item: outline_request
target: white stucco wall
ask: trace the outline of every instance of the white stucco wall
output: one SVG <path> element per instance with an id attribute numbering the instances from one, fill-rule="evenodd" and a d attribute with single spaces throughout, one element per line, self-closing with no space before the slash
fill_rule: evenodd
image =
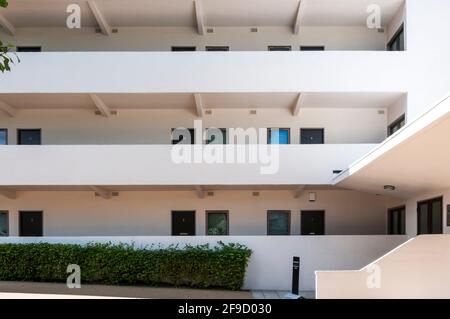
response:
<path id="1" fill-rule="evenodd" d="M 183 27 L 125 27 L 119 28 L 119 32 L 107 37 L 101 34 L 95 33 L 94 29 L 89 27 L 70 30 L 64 27 L 58 28 L 21 28 L 16 36 L 12 37 L 6 34 L 0 28 L 0 37 L 8 43 L 13 43 L 17 46 L 42 46 L 42 51 L 170 51 L 172 46 L 196 46 L 198 51 L 204 51 L 206 46 L 229 46 L 231 51 L 267 51 L 269 45 L 291 45 L 293 50 L 298 51 L 301 45 L 324 45 L 326 50 L 385 50 L 387 39 L 386 34 L 362 27 L 320 27 L 302 26 L 298 35 L 293 35 L 291 27 L 259 27 L 257 33 L 250 32 L 250 27 L 214 27 L 214 33 L 206 33 L 200 37 L 195 28 Z"/>
<path id="2" fill-rule="evenodd" d="M 320 271 L 316 273 L 316 299 L 351 299 L 355 298 L 362 299 L 448 299 L 450 295 L 450 279 L 448 272 L 450 265 L 450 235 L 422 235 L 411 240 L 360 270 L 352 271 Z"/>
<path id="3" fill-rule="evenodd" d="M 170 134 L 172 128 L 181 127 L 194 128 L 194 120 L 200 120 L 194 113 L 194 108 L 182 110 L 119 110 L 118 115 L 107 118 L 100 116 L 94 116 L 94 108 L 77 110 L 73 109 L 59 110 L 23 110 L 15 117 L 0 116 L 0 128 L 9 130 L 9 144 L 16 144 L 17 128 L 42 128 L 42 144 L 58 145 L 81 144 L 171 144 Z M 226 128 L 260 128 L 273 127 L 290 128 L 291 144 L 300 144 L 299 137 L 300 128 L 325 128 L 325 144 L 380 143 L 386 136 L 387 121 L 385 108 L 304 108 L 298 117 L 293 117 L 290 109 L 258 109 L 257 115 L 251 115 L 248 109 L 214 109 L 212 115 L 206 115 L 202 118 L 204 130 L 209 127 Z M 383 110 L 385 114 L 379 114 L 378 110 Z"/>
<path id="4" fill-rule="evenodd" d="M 450 68 L 450 41 L 448 41 L 448 31 L 450 28 L 450 21 L 449 17 L 450 9 L 450 1 L 446 0 L 430 0 L 426 1 L 414 0 L 406 0 L 406 7 L 407 30 L 406 37 L 408 53 L 407 54 L 407 62 L 409 66 L 408 77 L 404 79 L 408 82 L 409 89 L 408 104 L 408 120 L 412 120 L 424 112 L 427 108 L 440 99 L 443 95 L 447 93 L 449 88 Z"/>
<path id="5" fill-rule="evenodd" d="M 184 237 L 165 237 L 157 236 L 152 237 L 62 237 L 30 238 L 18 237 L 0 238 L 0 243 L 12 242 L 17 243 L 44 242 L 59 243 L 72 243 L 85 244 L 91 242 L 133 243 L 138 246 L 142 245 L 159 244 L 165 245 L 186 243 L 193 244 L 215 244 L 220 240 L 226 243 L 241 243 L 252 249 L 252 255 L 246 274 L 244 289 L 285 290 L 291 290 L 292 256 L 300 256 L 300 290 L 307 291 L 315 291 L 315 270 L 332 270 L 355 269 L 362 267 L 405 241 L 405 236 L 278 236 L 274 237 L 260 236 L 246 236 L 212 237 L 208 236 Z"/>
<path id="6" fill-rule="evenodd" d="M 408 96 L 406 95 L 398 99 L 392 106 L 388 108 L 387 113 L 387 120 L 388 126 L 398 119 L 403 115 L 407 116 L 407 110 Z"/>
<path id="7" fill-rule="evenodd" d="M 194 191 L 121 191 L 119 196 L 107 200 L 94 196 L 94 192 L 80 191 L 27 191 L 19 192 L 16 201 L 0 197 L 0 211 L 9 211 L 10 236 L 18 236 L 18 211 L 34 210 L 43 211 L 44 236 L 165 236 L 171 234 L 171 210 L 196 210 L 196 235 L 205 235 L 205 210 L 229 210 L 230 235 L 267 235 L 267 210 L 291 210 L 291 235 L 300 235 L 300 210 L 325 210 L 325 231 L 327 235 L 339 235 L 386 234 L 386 218 L 385 201 L 383 197 L 345 190 L 316 190 L 316 202 L 308 202 L 309 191 L 305 191 L 299 198 L 295 199 L 291 191 L 277 191 L 261 190 L 259 197 L 253 197 L 251 190 L 216 190 L 213 197 L 198 198 Z"/>

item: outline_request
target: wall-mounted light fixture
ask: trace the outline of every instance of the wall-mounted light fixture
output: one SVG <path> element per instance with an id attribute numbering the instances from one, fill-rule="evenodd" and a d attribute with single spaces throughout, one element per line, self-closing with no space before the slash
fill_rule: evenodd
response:
<path id="1" fill-rule="evenodd" d="M 316 193 L 314 192 L 309 192 L 309 202 L 315 202 L 316 200 Z"/>
<path id="2" fill-rule="evenodd" d="M 395 186 L 391 185 L 384 185 L 384 190 L 394 191 L 396 188 Z"/>

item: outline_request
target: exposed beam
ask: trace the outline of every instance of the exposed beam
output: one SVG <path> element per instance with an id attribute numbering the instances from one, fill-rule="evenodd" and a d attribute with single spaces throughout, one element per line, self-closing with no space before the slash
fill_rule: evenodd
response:
<path id="1" fill-rule="evenodd" d="M 298 116 L 300 112 L 300 110 L 302 106 L 303 94 L 299 93 L 297 97 L 297 99 L 292 109 L 292 115 L 294 116 Z"/>
<path id="2" fill-rule="evenodd" d="M 299 32 L 300 28 L 300 21 L 301 9 L 301 5 L 302 1 L 299 1 L 297 9 L 297 12 L 293 27 L 293 32 L 296 36 Z"/>
<path id="3" fill-rule="evenodd" d="M 203 9 L 202 5 L 201 0 L 194 0 L 195 16 L 196 17 L 197 31 L 199 35 L 204 35 L 205 31 L 204 21 L 203 14 Z"/>
<path id="4" fill-rule="evenodd" d="M 17 110 L 13 107 L 6 103 L 2 101 L 0 101 L 0 111 L 2 111 L 7 114 L 7 115 L 11 117 L 15 117 L 17 114 Z"/>
<path id="5" fill-rule="evenodd" d="M 17 193 L 16 191 L 4 188 L 3 188 L 1 189 L 0 190 L 0 195 L 1 195 L 9 199 L 11 199 L 13 200 L 17 198 Z"/>
<path id="6" fill-rule="evenodd" d="M 105 117 L 110 117 L 108 116 L 112 115 L 111 109 L 105 104 L 97 94 L 90 94 L 90 96 L 96 107 L 101 114 L 101 115 Z"/>
<path id="7" fill-rule="evenodd" d="M 0 12 L 0 25 L 9 35 L 13 36 L 16 34 L 16 30 L 14 26 L 8 21 L 4 15 Z"/>
<path id="8" fill-rule="evenodd" d="M 299 198 L 301 196 L 305 189 L 305 186 L 303 185 L 301 185 L 297 187 L 294 190 L 294 198 Z"/>
<path id="9" fill-rule="evenodd" d="M 97 1 L 88 1 L 88 4 L 93 14 L 102 33 L 102 34 L 107 35 L 111 35 L 112 31 L 112 29 L 110 25 L 109 25 L 101 11 L 100 11 L 96 2 Z"/>
<path id="10" fill-rule="evenodd" d="M 201 94 L 194 94 L 195 101 L 196 107 L 196 112 L 198 117 L 203 117 L 204 111 L 204 105 L 203 101 L 202 96 Z"/>
<path id="11" fill-rule="evenodd" d="M 204 198 L 205 194 L 205 189 L 204 191 L 203 187 L 199 186 L 195 186 L 195 191 L 197 195 L 197 197 L 201 199 Z"/>
<path id="12" fill-rule="evenodd" d="M 91 186 L 91 189 L 97 193 L 98 195 L 104 199 L 110 199 L 112 196 L 112 191 L 109 190 L 102 187 L 95 186 Z"/>

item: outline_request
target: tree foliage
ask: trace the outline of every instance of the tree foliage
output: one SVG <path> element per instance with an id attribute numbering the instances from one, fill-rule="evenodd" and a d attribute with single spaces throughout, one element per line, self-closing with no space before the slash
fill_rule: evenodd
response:
<path id="1" fill-rule="evenodd" d="M 10 55 L 11 54 L 11 50 L 13 46 L 9 44 L 4 44 L 0 39 L 0 72 L 3 73 L 6 71 L 10 71 L 11 70 L 11 66 L 14 62 Z M 0 7 L 7 8 L 8 4 L 7 0 L 0 0 Z M 19 61 L 19 60 L 16 55 L 17 61 Z"/>

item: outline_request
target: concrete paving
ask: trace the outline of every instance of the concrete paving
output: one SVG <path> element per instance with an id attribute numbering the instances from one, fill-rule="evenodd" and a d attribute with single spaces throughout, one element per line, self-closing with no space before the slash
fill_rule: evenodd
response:
<path id="1" fill-rule="evenodd" d="M 255 290 L 251 292 L 254 299 L 285 299 L 286 295 L 291 292 L 289 291 L 285 291 L 265 290 Z M 313 291 L 301 291 L 299 295 L 307 299 L 315 299 L 315 292 Z"/>
<path id="2" fill-rule="evenodd" d="M 42 298 L 48 298 L 44 295 L 52 295 L 56 298 L 89 298 L 108 297 L 131 298 L 180 299 L 252 299 L 252 295 L 250 291 L 236 291 L 216 290 L 163 287 L 125 286 L 99 285 L 81 285 L 81 288 L 70 289 L 63 283 L 18 282 L 14 282 L 0 281 L 0 299 L 2 298 L 1 294 L 6 297 L 13 298 L 16 293 L 17 298 L 39 298 L 38 294 L 43 294 Z"/>

